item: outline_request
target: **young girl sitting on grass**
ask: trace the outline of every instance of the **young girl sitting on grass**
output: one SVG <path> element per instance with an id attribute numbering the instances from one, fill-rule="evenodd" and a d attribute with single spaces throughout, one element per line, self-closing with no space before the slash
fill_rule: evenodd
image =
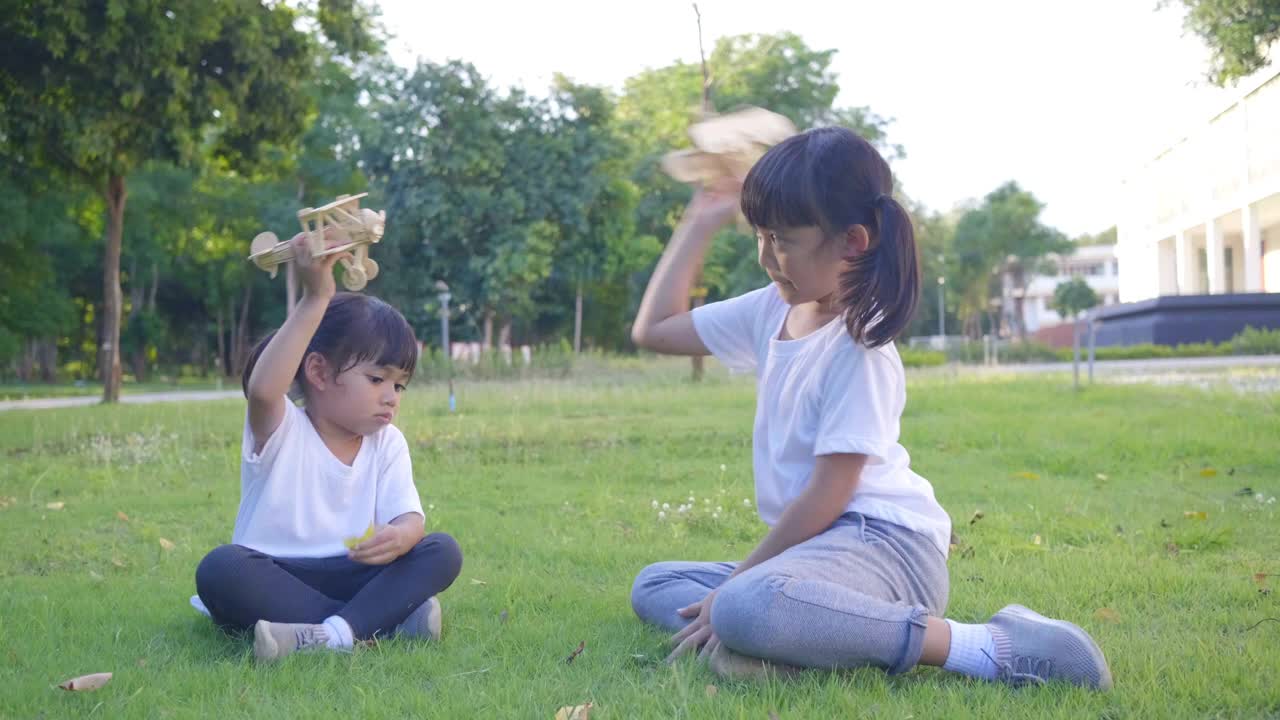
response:
<path id="1" fill-rule="evenodd" d="M 261 661 L 275 661 L 295 651 L 312 649 L 351 650 L 355 641 L 393 634 L 436 639 L 441 631 L 441 607 L 436 597 L 458 577 L 463 559 L 456 541 L 442 532 L 424 536 L 424 514 L 415 484 L 406 439 L 393 424 L 401 396 L 414 371 L 419 351 L 412 329 L 398 310 L 371 296 L 336 292 L 332 267 L 341 254 L 312 260 L 303 235 L 293 238 L 303 296 L 282 327 L 256 346 L 243 373 L 243 389 L 248 402 L 241 460 L 241 499 L 231 543 L 213 549 L 195 570 L 198 596 L 215 622 L 228 629 L 254 629 L 254 653 Z M 289 400 L 292 393 L 303 399 L 302 407 Z"/>
<path id="2" fill-rule="evenodd" d="M 918 263 L 910 216 L 891 195 L 895 186 L 888 165 L 869 143 L 844 128 L 820 128 L 795 136 L 772 148 L 749 172 L 741 191 L 727 187 L 697 193 L 653 274 L 632 328 L 637 345 L 670 354 L 713 355 L 731 369 L 755 373 L 758 395 L 753 436 L 754 473 L 759 513 L 770 530 L 743 562 L 662 562 L 644 569 L 633 583 L 632 604 L 640 618 L 675 633 L 672 658 L 700 649 L 715 671 L 731 676 L 798 666 L 824 668 L 876 666 L 898 674 L 922 663 L 989 680 L 1020 684 L 1059 680 L 1104 690 L 1113 684 L 1103 653 L 1081 627 L 1010 604 L 981 625 L 942 620 L 947 603 L 950 521 L 928 482 L 910 469 L 908 454 L 897 440 L 905 398 L 905 373 L 892 341 L 908 324 L 919 295 Z M 693 276 L 714 235 L 740 208 L 757 233 L 759 263 L 773 282 L 765 288 L 687 312 Z"/>

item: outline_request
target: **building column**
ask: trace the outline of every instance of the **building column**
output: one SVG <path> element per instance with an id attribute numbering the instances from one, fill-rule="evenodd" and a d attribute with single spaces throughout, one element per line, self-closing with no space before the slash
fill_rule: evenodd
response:
<path id="1" fill-rule="evenodd" d="M 1263 292 L 1263 285 L 1261 258 L 1261 231 L 1256 204 L 1248 204 L 1241 210 L 1242 226 L 1242 244 L 1244 281 L 1243 292 Z"/>
<path id="2" fill-rule="evenodd" d="M 1205 222 L 1208 289 L 1208 294 L 1223 294 L 1225 286 L 1224 271 L 1225 267 L 1223 241 L 1221 233 L 1215 219 L 1210 219 Z"/>
<path id="3" fill-rule="evenodd" d="M 1195 294 L 1195 283 L 1196 273 L 1193 262 L 1194 258 L 1191 249 L 1191 239 L 1186 232 L 1181 230 L 1176 233 L 1175 240 L 1177 291 L 1178 295 L 1188 295 Z"/>

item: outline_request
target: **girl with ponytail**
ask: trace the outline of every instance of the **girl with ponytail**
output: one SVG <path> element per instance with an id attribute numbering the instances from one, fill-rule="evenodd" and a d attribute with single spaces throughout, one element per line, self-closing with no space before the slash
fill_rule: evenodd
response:
<path id="1" fill-rule="evenodd" d="M 742 562 L 661 562 L 645 568 L 634 581 L 631 599 L 639 618 L 674 633 L 672 658 L 698 651 L 719 674 L 737 676 L 815 668 L 875 666 L 897 674 L 924 663 L 981 678 L 1018 684 L 1060 680 L 1098 689 L 1111 687 L 1110 671 L 1097 644 L 1079 627 L 1011 604 L 984 623 L 966 624 L 943 619 L 948 597 L 947 557 L 951 523 L 927 480 L 912 471 L 898 435 L 905 401 L 905 374 L 893 341 L 909 323 L 920 293 L 918 259 L 910 216 L 892 196 L 894 181 L 888 165 L 871 144 L 845 128 L 817 128 L 773 146 L 749 172 L 743 183 L 697 191 L 651 278 L 631 331 L 636 344 L 662 353 L 715 356 L 731 370 L 755 373 L 758 398 L 753 434 L 753 462 L 758 512 L 770 530 Z M 688 311 L 689 290 L 711 238 L 740 209 L 757 234 L 759 263 L 772 281 L 766 288 Z"/>

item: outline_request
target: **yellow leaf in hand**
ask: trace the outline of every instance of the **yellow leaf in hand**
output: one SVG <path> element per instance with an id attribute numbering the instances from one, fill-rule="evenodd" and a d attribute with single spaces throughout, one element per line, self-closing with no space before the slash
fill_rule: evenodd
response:
<path id="1" fill-rule="evenodd" d="M 363 535 L 356 537 L 351 537 L 344 540 L 344 545 L 350 550 L 352 550 L 364 542 L 372 538 L 375 532 L 375 527 L 372 521 L 367 528 Z"/>

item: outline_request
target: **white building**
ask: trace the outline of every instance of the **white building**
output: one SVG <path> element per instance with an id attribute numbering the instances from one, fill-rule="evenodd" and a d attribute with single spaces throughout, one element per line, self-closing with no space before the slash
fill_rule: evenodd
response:
<path id="1" fill-rule="evenodd" d="M 1280 292 L 1280 61 L 1239 83 L 1232 101 L 1211 119 L 1168 147 L 1125 181 L 1120 206 L 1124 212 L 1118 224 L 1119 292 L 1121 302 L 1133 302 L 1165 295 Z"/>
<path id="2" fill-rule="evenodd" d="M 1069 256 L 1050 256 L 1049 260 L 1056 266 L 1056 274 L 1035 276 L 1028 285 L 1023 303 L 1023 319 L 1026 329 L 1030 332 L 1062 323 L 1063 319 L 1052 307 L 1055 290 L 1060 284 L 1077 277 L 1083 278 L 1097 294 L 1102 304 L 1107 305 L 1117 303 L 1119 296 L 1119 280 L 1115 245 L 1092 245 L 1079 247 Z"/>

